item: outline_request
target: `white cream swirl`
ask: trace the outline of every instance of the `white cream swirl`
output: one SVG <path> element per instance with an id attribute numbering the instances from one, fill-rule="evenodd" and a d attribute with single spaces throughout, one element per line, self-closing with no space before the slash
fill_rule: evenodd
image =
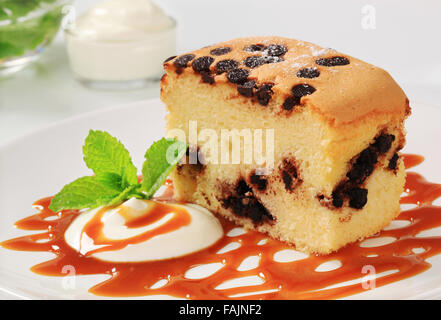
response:
<path id="1" fill-rule="evenodd" d="M 141 200 L 133 198 L 118 206 L 105 209 L 101 207 L 83 212 L 74 220 L 65 232 L 65 242 L 80 254 L 91 256 L 101 260 L 116 262 L 138 262 L 168 259 L 185 255 L 199 251 L 212 245 L 223 236 L 223 229 L 219 221 L 206 209 L 194 204 L 177 204 L 167 205 L 167 212 L 159 219 L 145 225 L 128 228 L 127 223 L 136 219 L 141 220 L 154 212 L 154 206 L 160 205 L 164 207 L 164 204 L 149 200 Z M 135 238 L 165 227 L 173 220 L 176 212 L 184 209 L 189 216 L 189 223 L 169 232 L 160 233 L 144 241 L 126 244 L 126 240 Z M 96 219 L 101 227 L 100 231 L 102 237 L 116 245 L 115 247 L 104 251 L 98 251 L 103 247 L 97 239 L 92 239 L 85 231 L 86 227 Z M 123 244 L 121 248 L 117 248 L 119 244 Z"/>

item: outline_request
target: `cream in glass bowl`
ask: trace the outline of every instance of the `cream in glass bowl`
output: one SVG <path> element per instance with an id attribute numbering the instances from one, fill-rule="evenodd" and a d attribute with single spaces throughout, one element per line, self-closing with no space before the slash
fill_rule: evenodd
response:
<path id="1" fill-rule="evenodd" d="M 149 0 L 107 0 L 93 7 L 82 15 L 65 31 L 67 47 L 71 68 L 76 78 L 87 85 L 93 87 L 115 89 L 135 88 L 142 86 L 151 81 L 159 80 L 163 72 L 162 64 L 165 59 L 175 54 L 176 50 L 176 21 L 168 16 L 157 6 Z"/>

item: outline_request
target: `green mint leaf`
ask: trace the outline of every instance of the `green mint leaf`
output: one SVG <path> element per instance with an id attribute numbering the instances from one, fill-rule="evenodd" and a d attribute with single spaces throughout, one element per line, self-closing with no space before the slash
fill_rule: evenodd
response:
<path id="1" fill-rule="evenodd" d="M 187 144 L 178 140 L 162 138 L 162 139 L 154 143 L 147 151 L 145 155 L 145 160 L 142 171 L 143 175 L 142 188 L 146 195 L 146 199 L 150 199 L 154 194 L 162 185 L 167 177 L 175 166 L 184 155 L 187 148 Z"/>
<path id="2" fill-rule="evenodd" d="M 108 204 L 108 205 L 113 206 L 111 205 L 116 205 L 123 202 L 124 201 L 133 197 L 140 198 L 144 198 L 144 195 L 139 191 L 141 188 L 141 184 L 137 184 L 139 185 L 132 185 L 128 187 L 116 197 L 111 200 Z"/>
<path id="3" fill-rule="evenodd" d="M 74 209 L 93 208 L 110 203 L 113 199 L 120 195 L 121 191 L 112 188 L 100 182 L 93 176 L 87 176 L 78 179 L 64 186 L 60 192 L 54 196 L 48 208 L 55 212 L 67 209 Z"/>
<path id="4" fill-rule="evenodd" d="M 113 188 L 118 186 L 121 192 L 130 186 L 138 183 L 137 176 L 137 169 L 133 164 L 129 153 L 122 143 L 117 139 L 106 132 L 96 130 L 95 132 L 91 129 L 83 147 L 84 160 L 86 164 L 96 175 L 98 180 L 105 184 L 107 184 Z"/>

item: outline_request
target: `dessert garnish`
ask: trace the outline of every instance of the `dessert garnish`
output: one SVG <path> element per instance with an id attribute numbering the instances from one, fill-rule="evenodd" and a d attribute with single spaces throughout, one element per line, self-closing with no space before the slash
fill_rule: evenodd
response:
<path id="1" fill-rule="evenodd" d="M 83 147 L 84 160 L 88 168 L 92 170 L 94 175 L 79 178 L 63 187 L 61 191 L 54 196 L 49 207 L 52 211 L 56 212 L 67 209 L 75 209 L 94 208 L 105 205 L 115 205 L 131 198 L 144 199 L 151 199 L 155 192 L 162 186 L 168 175 L 185 153 L 187 148 L 186 143 L 173 139 L 163 138 L 155 143 L 146 151 L 142 172 L 142 181 L 138 182 L 137 169 L 133 164 L 129 153 L 120 141 L 106 132 L 90 130 Z"/>

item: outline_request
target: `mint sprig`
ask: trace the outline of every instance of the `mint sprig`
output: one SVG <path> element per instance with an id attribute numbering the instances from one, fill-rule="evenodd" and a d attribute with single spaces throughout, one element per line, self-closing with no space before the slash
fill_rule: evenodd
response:
<path id="1" fill-rule="evenodd" d="M 130 186 L 138 183 L 137 176 L 137 168 L 133 165 L 130 154 L 121 142 L 107 133 L 102 131 L 93 131 L 91 130 L 85 141 L 83 149 L 84 160 L 88 168 L 92 170 L 99 181 L 101 181 L 105 184 L 111 185 L 122 190 Z"/>
<path id="2" fill-rule="evenodd" d="M 54 212 L 69 209 L 76 209 L 93 208 L 104 205 L 116 205 L 130 198 L 150 199 L 161 186 L 169 174 L 186 152 L 187 144 L 176 140 L 163 138 L 155 143 L 147 150 L 143 167 L 143 180 L 138 183 L 137 170 L 132 161 L 128 151 L 120 141 L 106 132 L 90 130 L 83 147 L 84 160 L 87 166 L 92 170 L 95 175 L 82 177 L 64 186 L 61 191 L 54 196 L 49 207 Z"/>
<path id="3" fill-rule="evenodd" d="M 184 155 L 187 148 L 187 144 L 183 142 L 175 140 L 170 140 L 163 138 L 148 149 L 145 155 L 146 162 L 145 160 L 143 167 L 143 175 L 142 188 L 148 198 L 152 197 L 154 194 L 164 182 L 174 167 Z"/>

